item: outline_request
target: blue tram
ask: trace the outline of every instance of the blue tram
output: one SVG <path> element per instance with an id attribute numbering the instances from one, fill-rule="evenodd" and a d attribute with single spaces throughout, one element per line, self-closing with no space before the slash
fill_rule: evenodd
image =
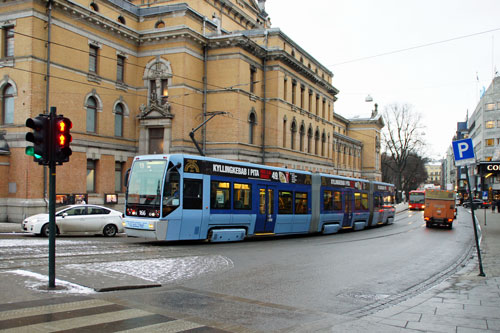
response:
<path id="1" fill-rule="evenodd" d="M 128 236 L 170 241 L 183 240 L 236 241 L 255 236 L 318 233 L 331 234 L 343 229 L 360 230 L 371 226 L 392 223 L 394 219 L 394 186 L 390 184 L 318 173 L 189 155 L 173 154 L 169 155 L 144 155 L 135 158 L 126 182 L 127 187 L 124 226 Z"/>

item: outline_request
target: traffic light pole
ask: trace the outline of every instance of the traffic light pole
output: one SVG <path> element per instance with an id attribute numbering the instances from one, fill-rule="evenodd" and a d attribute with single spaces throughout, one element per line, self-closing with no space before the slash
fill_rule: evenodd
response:
<path id="1" fill-rule="evenodd" d="M 54 132 L 56 116 L 56 107 L 50 107 L 50 132 L 49 157 L 50 155 L 49 164 L 49 284 L 48 288 L 55 288 L 55 238 L 56 234 L 55 213 L 55 203 L 56 195 L 55 197 L 56 181 L 56 164 L 54 156 L 55 149 L 54 148 L 55 136 Z"/>

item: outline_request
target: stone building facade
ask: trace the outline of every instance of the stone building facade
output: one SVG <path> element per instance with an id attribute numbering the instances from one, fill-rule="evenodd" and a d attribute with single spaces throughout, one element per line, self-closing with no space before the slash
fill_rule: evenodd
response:
<path id="1" fill-rule="evenodd" d="M 2 103 L 2 117 L 0 121 L 0 187 L 0 220 L 19 221 L 26 216 L 47 209 L 47 170 L 25 154 L 26 119 L 48 111 L 54 105 L 58 112 L 72 120 L 72 155 L 69 162 L 57 167 L 56 191 L 59 203 L 76 201 L 80 199 L 121 209 L 124 198 L 123 176 L 137 154 L 200 153 L 188 134 L 195 128 L 194 137 L 202 152 L 208 156 L 335 174 L 380 180 L 380 131 L 384 124 L 379 116 L 363 119 L 346 119 L 335 112 L 334 107 L 339 91 L 332 85 L 333 73 L 315 59 L 278 28 L 272 28 L 263 0 L 154 0 L 80 0 L 20 1 L 8 0 L 0 4 L 1 45 L 0 54 L 0 88 Z"/>

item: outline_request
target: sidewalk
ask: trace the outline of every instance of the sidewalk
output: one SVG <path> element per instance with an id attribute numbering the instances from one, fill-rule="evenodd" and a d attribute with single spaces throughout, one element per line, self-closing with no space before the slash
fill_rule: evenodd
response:
<path id="1" fill-rule="evenodd" d="M 460 271 L 436 286 L 415 297 L 361 319 L 330 327 L 331 331 L 343 331 L 360 332 L 364 331 L 377 332 L 393 332 L 414 331 L 437 332 L 500 332 L 500 213 L 492 213 L 490 209 L 484 210 L 480 209 L 475 211 L 481 227 L 483 238 L 480 246 L 484 271 L 487 277 L 480 277 L 476 250 L 475 245 L 472 252 L 475 257 Z M 459 207 L 459 214 L 467 214 L 470 219 L 469 211 Z"/>

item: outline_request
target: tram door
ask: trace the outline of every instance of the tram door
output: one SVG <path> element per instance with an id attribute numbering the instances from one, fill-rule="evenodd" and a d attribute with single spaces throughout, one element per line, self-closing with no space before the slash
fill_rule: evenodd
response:
<path id="1" fill-rule="evenodd" d="M 275 203 L 275 186 L 260 185 L 258 186 L 259 196 L 259 205 L 258 209 L 255 229 L 255 233 L 273 233 L 275 225 L 276 220 Z"/>
<path id="2" fill-rule="evenodd" d="M 351 227 L 352 223 L 353 213 L 353 193 L 349 191 L 350 192 L 345 192 L 343 193 L 344 197 L 344 213 L 342 227 Z"/>

